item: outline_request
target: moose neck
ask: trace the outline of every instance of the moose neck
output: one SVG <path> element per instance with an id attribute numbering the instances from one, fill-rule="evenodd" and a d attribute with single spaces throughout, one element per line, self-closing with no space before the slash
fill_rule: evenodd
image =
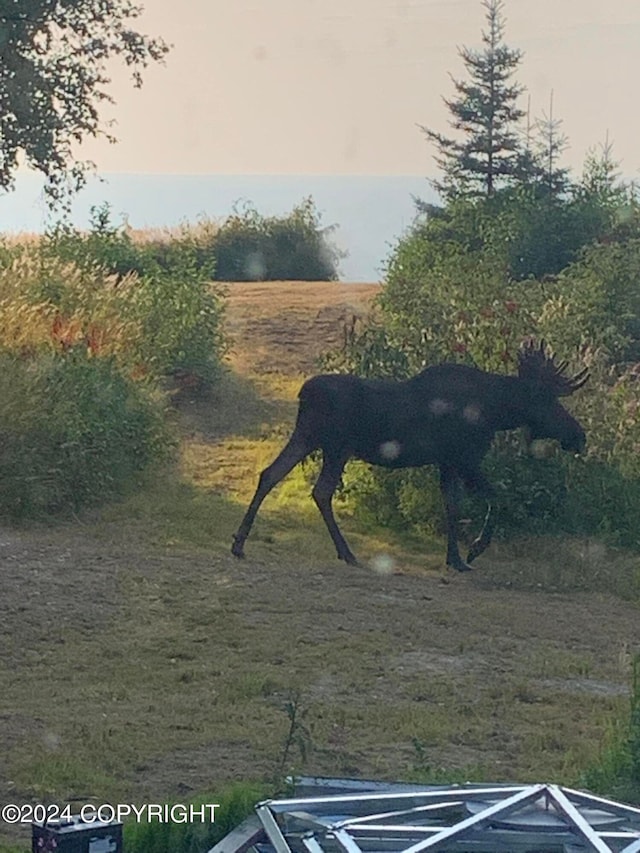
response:
<path id="1" fill-rule="evenodd" d="M 528 425 L 531 419 L 533 407 L 535 407 L 535 392 L 529 383 L 516 376 L 502 376 L 503 383 L 500 407 L 496 410 L 494 418 L 494 428 L 498 431 L 515 429 L 522 426 Z"/>

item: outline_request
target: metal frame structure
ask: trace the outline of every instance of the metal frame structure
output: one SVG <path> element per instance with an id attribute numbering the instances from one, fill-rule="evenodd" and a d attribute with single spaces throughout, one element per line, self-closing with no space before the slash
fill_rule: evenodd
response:
<path id="1" fill-rule="evenodd" d="M 367 791 L 367 783 L 330 780 L 301 780 L 303 789 L 322 793 L 293 798 L 268 800 L 256 805 L 259 826 L 253 817 L 251 838 L 247 837 L 244 844 L 219 844 L 211 853 L 347 853 L 420 853 L 437 850 L 443 853 L 618 853 L 640 853 L 640 809 L 553 784 L 424 786 L 372 783 Z"/>

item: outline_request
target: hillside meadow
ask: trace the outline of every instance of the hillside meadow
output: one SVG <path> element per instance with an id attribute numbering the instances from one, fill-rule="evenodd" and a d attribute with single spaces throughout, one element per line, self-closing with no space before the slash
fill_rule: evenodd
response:
<path id="1" fill-rule="evenodd" d="M 346 324 L 366 312 L 379 287 L 369 284 L 273 282 L 228 284 L 224 324 L 231 343 L 222 377 L 205 396 L 175 377 L 170 409 L 178 443 L 175 467 L 153 473 L 134 494 L 53 522 L 2 526 L 0 537 L 3 594 L 0 600 L 0 800 L 62 802 L 73 797 L 125 802 L 181 801 L 240 780 L 277 785 L 288 772 L 432 781 L 486 780 L 549 781 L 579 786 L 615 739 L 618 724 L 628 716 L 632 658 L 640 647 L 640 623 L 637 600 L 640 560 L 636 553 L 610 548 L 591 538 L 523 537 L 496 542 L 467 576 L 445 571 L 440 537 L 392 534 L 350 516 L 348 503 L 337 501 L 337 514 L 363 565 L 355 568 L 340 564 L 309 494 L 313 464 L 294 473 L 265 503 L 241 562 L 230 555 L 230 541 L 260 472 L 284 443 L 295 419 L 297 389 L 323 351 L 339 346 Z M 0 843 L 28 846 L 27 836 L 0 826 Z"/>

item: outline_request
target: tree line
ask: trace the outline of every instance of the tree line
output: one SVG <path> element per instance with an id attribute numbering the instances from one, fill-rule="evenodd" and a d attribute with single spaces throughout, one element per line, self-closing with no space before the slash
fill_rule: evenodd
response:
<path id="1" fill-rule="evenodd" d="M 447 100 L 452 134 L 421 128 L 435 148 L 440 174 L 435 181 L 442 203 L 430 206 L 419 201 L 416 221 L 389 254 L 376 319 L 353 334 L 345 351 L 328 359 L 329 367 L 372 376 L 408 377 L 430 363 L 460 361 L 493 371 L 514 372 L 519 343 L 528 336 L 545 339 L 562 359 L 590 369 L 592 378 L 581 399 L 572 403 L 588 434 L 588 454 L 580 459 L 556 457 L 551 448 L 543 459 L 528 459 L 516 434 L 500 438 L 487 461 L 490 476 L 499 486 L 503 532 L 598 534 L 613 543 L 640 548 L 636 522 L 640 508 L 640 402 L 637 366 L 640 358 L 640 211 L 635 187 L 621 180 L 610 147 L 590 153 L 577 179 L 560 162 L 565 141 L 558 120 L 551 114 L 531 123 L 519 105 L 524 89 L 514 78 L 523 55 L 506 44 L 503 0 L 483 0 L 487 23 L 480 49 L 463 48 L 460 52 L 468 76 L 453 80 L 454 96 Z M 443 531 L 437 484 L 431 471 L 385 473 L 355 469 L 347 478 L 345 494 L 357 513 L 401 529 Z M 480 522 L 480 508 L 469 505 L 468 512 Z"/>

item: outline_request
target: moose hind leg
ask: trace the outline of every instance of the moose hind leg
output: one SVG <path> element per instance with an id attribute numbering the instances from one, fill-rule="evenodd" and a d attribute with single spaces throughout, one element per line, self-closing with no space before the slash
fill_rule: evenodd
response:
<path id="1" fill-rule="evenodd" d="M 261 473 L 256 491 L 237 531 L 233 536 L 233 541 L 231 552 L 237 557 L 244 557 L 244 543 L 249 534 L 258 511 L 263 500 L 276 485 L 301 461 L 314 449 L 299 433 L 294 432 L 289 441 L 274 461 Z"/>
<path id="2" fill-rule="evenodd" d="M 312 493 L 313 498 L 320 512 L 334 544 L 336 548 L 338 558 L 352 565 L 357 565 L 357 559 L 351 551 L 338 526 L 333 514 L 332 503 L 333 494 L 339 483 L 346 461 L 345 457 L 330 457 L 325 454 L 321 471 Z"/>
<path id="3" fill-rule="evenodd" d="M 457 539 L 458 535 L 458 529 L 460 498 L 460 481 L 456 473 L 452 469 L 442 466 L 440 470 L 440 485 L 445 504 L 447 529 L 447 555 L 446 559 L 447 565 L 458 571 L 470 571 L 471 567 L 463 561 L 459 551 Z"/>

